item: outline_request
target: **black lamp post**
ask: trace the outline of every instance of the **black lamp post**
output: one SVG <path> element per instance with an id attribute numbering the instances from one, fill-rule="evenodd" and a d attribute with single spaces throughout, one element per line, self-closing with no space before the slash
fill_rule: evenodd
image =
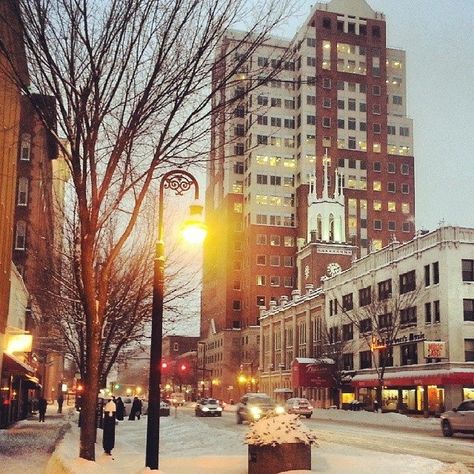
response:
<path id="1" fill-rule="evenodd" d="M 149 384 L 149 398 L 147 428 L 146 457 L 146 466 L 153 470 L 157 470 L 159 466 L 160 416 L 160 399 L 163 317 L 164 285 L 164 269 L 165 257 L 163 237 L 163 214 L 164 208 L 163 201 L 165 189 L 172 189 L 176 195 L 181 195 L 189 190 L 193 185 L 195 190 L 195 200 L 199 199 L 199 188 L 197 180 L 188 172 L 183 170 L 172 170 L 164 175 L 160 181 L 159 192 L 158 233 L 155 250 L 154 265 L 151 338 Z M 200 235 L 200 241 L 205 237 L 205 226 L 197 219 L 202 213 L 202 206 L 191 205 L 191 220 L 187 222 L 189 226 L 193 225 Z"/>

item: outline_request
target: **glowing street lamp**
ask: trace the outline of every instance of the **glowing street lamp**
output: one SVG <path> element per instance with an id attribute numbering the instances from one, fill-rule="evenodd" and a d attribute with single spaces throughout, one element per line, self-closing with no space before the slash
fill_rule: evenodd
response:
<path id="1" fill-rule="evenodd" d="M 163 308 L 164 294 L 164 265 L 165 261 L 163 216 L 164 212 L 164 189 L 171 189 L 179 196 L 188 191 L 194 185 L 195 201 L 199 200 L 199 186 L 197 180 L 189 172 L 182 170 L 172 170 L 164 175 L 160 181 L 159 192 L 158 227 L 158 233 L 155 250 L 154 265 L 153 292 L 151 336 L 149 388 L 149 397 L 146 444 L 146 466 L 153 470 L 157 470 L 159 466 L 160 418 L 160 393 L 162 362 Z M 206 228 L 202 221 L 202 205 L 192 204 L 190 216 L 182 228 L 182 234 L 185 239 L 194 243 L 200 243 L 206 237 Z"/>

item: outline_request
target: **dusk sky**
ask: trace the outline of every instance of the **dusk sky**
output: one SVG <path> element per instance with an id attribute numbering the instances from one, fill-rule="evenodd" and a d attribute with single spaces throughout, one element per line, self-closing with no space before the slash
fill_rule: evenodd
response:
<path id="1" fill-rule="evenodd" d="M 434 230 L 442 220 L 447 225 L 474 226 L 474 41 L 473 37 L 474 17 L 474 0 L 368 0 L 368 4 L 375 10 L 385 14 L 387 26 L 387 46 L 405 50 L 407 59 L 407 74 L 408 114 L 414 121 L 414 149 L 416 176 L 416 228 Z M 295 16 L 291 22 L 291 31 L 295 32 L 309 14 L 311 5 L 315 4 L 315 0 L 300 0 L 302 6 L 301 15 Z"/>

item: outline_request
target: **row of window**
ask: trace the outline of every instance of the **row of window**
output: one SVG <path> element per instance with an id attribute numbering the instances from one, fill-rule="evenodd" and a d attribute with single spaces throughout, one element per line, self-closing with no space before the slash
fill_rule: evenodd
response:
<path id="1" fill-rule="evenodd" d="M 338 161 L 338 167 L 342 168 L 346 167 L 346 161 L 349 168 L 354 169 L 359 169 L 363 170 L 367 169 L 367 163 L 363 160 L 359 160 L 352 158 L 340 158 Z M 402 175 L 410 175 L 410 168 L 408 164 L 402 163 L 400 166 L 400 171 Z M 397 167 L 396 163 L 390 161 L 387 165 L 387 172 L 391 174 L 395 174 Z M 379 161 L 374 161 L 372 167 L 374 172 L 382 172 L 382 163 Z"/>
<path id="2" fill-rule="evenodd" d="M 367 36 L 368 34 L 367 24 L 361 24 L 350 21 L 337 20 L 336 25 L 336 30 L 341 33 L 356 34 L 354 35 Z M 377 39 L 381 39 L 381 31 L 380 26 L 376 25 L 372 25 L 370 31 L 372 38 Z M 322 25 L 324 29 L 332 30 L 333 26 L 332 19 L 328 17 L 324 17 L 322 21 Z M 316 46 L 316 40 L 312 38 L 307 38 L 307 46 Z"/>
<path id="3" fill-rule="evenodd" d="M 267 175 L 257 174 L 256 180 L 257 184 L 264 185 L 279 186 L 290 187 L 294 187 L 294 176 L 281 176 Z M 250 180 L 248 184 L 250 184 Z"/>
<path id="4" fill-rule="evenodd" d="M 290 256 L 270 255 L 271 256 L 263 255 L 256 255 L 256 264 L 259 266 L 263 266 L 267 265 L 267 256 L 269 265 L 274 267 L 278 267 L 282 265 L 285 267 L 294 267 L 294 257 Z"/>
<path id="5" fill-rule="evenodd" d="M 400 366 L 411 365 L 419 364 L 418 343 L 411 343 L 400 346 Z M 378 361 L 376 366 L 380 367 L 382 366 L 389 367 L 394 366 L 393 355 L 393 350 L 378 350 Z M 359 352 L 359 367 L 362 369 L 367 369 L 372 368 L 374 354 L 371 350 Z M 474 339 L 464 339 L 464 354 L 466 362 L 474 362 Z M 354 353 L 345 353 L 343 356 L 343 370 L 354 370 Z M 434 361 L 439 361 L 435 359 Z"/>
<path id="6" fill-rule="evenodd" d="M 283 286 L 293 288 L 292 281 L 293 281 L 291 277 L 287 277 L 273 276 L 268 277 L 265 275 L 256 275 L 256 286 L 266 286 L 268 280 L 269 286 L 274 287 L 280 287 L 283 282 Z"/>
<path id="7" fill-rule="evenodd" d="M 271 234 L 272 235 L 262 234 L 260 233 L 256 235 L 256 241 L 257 245 L 265 245 L 269 244 L 271 246 L 279 246 L 283 245 L 285 247 L 295 247 L 295 241 L 294 237 L 290 236 L 283 236 Z"/>
<path id="8" fill-rule="evenodd" d="M 273 277 L 278 278 L 280 282 L 282 282 L 284 287 L 288 288 L 292 288 L 294 285 L 294 278 L 291 276 L 287 276 L 283 277 Z M 261 294 L 256 297 L 256 307 L 267 307 L 267 298 Z M 241 300 L 235 299 L 232 303 L 232 307 L 234 311 L 241 311 L 242 307 L 242 303 Z M 278 297 L 272 295 L 269 299 L 269 305 L 277 305 Z M 281 284 L 277 285 L 270 285 L 273 286 L 281 286 Z"/>
<path id="9" fill-rule="evenodd" d="M 256 214 L 256 223 L 260 225 L 271 225 L 275 226 L 294 227 L 295 225 L 295 214 L 286 215 L 280 216 L 282 215 L 276 215 Z"/>
<path id="10" fill-rule="evenodd" d="M 278 196 L 270 195 L 256 194 L 255 199 L 256 204 L 262 205 L 290 207 L 293 207 L 295 204 L 294 195 L 292 194 L 288 196 Z M 251 196 L 249 192 L 248 199 L 250 200 Z"/>

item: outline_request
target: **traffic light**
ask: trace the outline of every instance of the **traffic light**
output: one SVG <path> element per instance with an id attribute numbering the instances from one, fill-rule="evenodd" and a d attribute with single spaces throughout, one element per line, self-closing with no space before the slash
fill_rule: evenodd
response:
<path id="1" fill-rule="evenodd" d="M 181 364 L 180 369 L 182 372 L 186 371 L 187 367 L 185 364 Z"/>
<path id="2" fill-rule="evenodd" d="M 161 364 L 161 368 L 163 369 L 166 369 L 168 366 L 167 362 L 163 361 Z"/>

